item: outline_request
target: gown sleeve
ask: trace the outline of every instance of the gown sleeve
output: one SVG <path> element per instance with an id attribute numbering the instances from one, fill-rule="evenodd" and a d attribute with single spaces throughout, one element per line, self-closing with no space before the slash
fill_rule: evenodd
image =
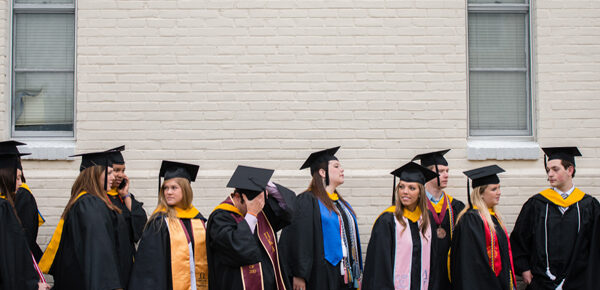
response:
<path id="1" fill-rule="evenodd" d="M 535 228 L 534 219 L 536 217 L 535 213 L 534 200 L 531 199 L 525 203 L 522 208 L 515 223 L 514 228 L 510 236 L 510 240 L 511 244 L 515 270 L 516 274 L 520 275 L 526 271 L 531 270 L 530 262 L 532 243 Z"/>
<path id="2" fill-rule="evenodd" d="M 263 210 L 270 223 L 273 228 L 274 232 L 278 231 L 291 223 L 293 217 L 294 209 L 294 201 L 296 196 L 294 192 L 283 186 L 276 184 L 278 197 L 270 195 L 269 196 L 266 201 Z"/>
<path id="3" fill-rule="evenodd" d="M 16 216 L 12 207 L 9 202 L 0 199 L 0 289 L 37 289 L 38 278 L 37 273 L 34 269 L 33 263 L 21 225 L 17 221 Z"/>
<path id="4" fill-rule="evenodd" d="M 361 290 L 362 289 L 366 290 L 373 289 L 394 289 L 394 281 L 393 276 L 395 244 L 395 226 L 394 215 L 391 213 L 384 213 L 378 218 L 373 227 L 367 250 Z"/>
<path id="5" fill-rule="evenodd" d="M 38 213 L 38 209 L 36 201 L 33 195 L 26 189 L 22 187 L 18 189 L 15 199 L 15 208 L 16 210 L 24 230 L 28 245 L 34 255 L 36 261 L 39 261 L 43 253 L 36 241 L 38 233 L 39 222 Z"/>
<path id="6" fill-rule="evenodd" d="M 209 249 L 220 262 L 230 267 L 240 267 L 246 265 L 256 264 L 260 259 L 261 253 L 261 247 L 252 233 L 248 224 L 244 218 L 239 223 L 233 218 L 229 212 L 222 210 L 217 210 L 211 214 L 208 223 Z"/>
<path id="7" fill-rule="evenodd" d="M 314 230 L 314 208 L 313 199 L 308 193 L 304 193 L 297 196 L 295 203 L 296 207 L 293 218 L 293 222 L 284 229 L 284 233 L 282 233 L 282 242 L 288 250 L 287 262 L 290 268 L 292 277 L 300 277 L 306 281 L 309 280 L 313 264 L 315 236 Z M 283 238 L 285 234 L 285 240 Z"/>
<path id="8" fill-rule="evenodd" d="M 116 231 L 112 222 L 111 212 L 101 200 L 89 198 L 81 198 L 68 214 L 73 227 L 73 232 L 79 242 L 75 245 L 77 258 L 81 265 L 85 283 L 87 289 L 113 289 L 124 288 L 120 281 L 117 252 L 115 247 Z"/>
<path id="9" fill-rule="evenodd" d="M 485 289 L 501 289 L 498 280 L 489 265 L 488 260 L 483 222 L 478 214 L 473 212 L 467 212 L 462 217 L 456 226 L 451 248 L 451 280 L 454 290 Z"/>
<path id="10" fill-rule="evenodd" d="M 600 276 L 600 205 L 596 199 L 593 203 L 593 213 L 594 217 L 592 229 L 590 254 L 588 260 L 588 265 L 587 267 L 588 271 L 586 279 L 586 289 L 596 289 L 598 286 L 598 279 Z"/>
<path id="11" fill-rule="evenodd" d="M 143 203 L 136 200 L 133 194 L 131 197 L 132 201 L 130 214 L 131 218 L 130 224 L 132 231 L 132 242 L 136 243 L 140 240 L 145 226 L 147 222 L 147 216 L 146 212 L 143 208 Z"/>
<path id="12" fill-rule="evenodd" d="M 135 262 L 133 268 L 128 289 L 133 290 L 153 289 L 160 290 L 168 290 L 168 278 L 171 274 L 170 259 L 170 244 L 167 226 L 163 219 L 160 215 L 150 220 L 147 227 L 143 232 L 135 258 Z"/>

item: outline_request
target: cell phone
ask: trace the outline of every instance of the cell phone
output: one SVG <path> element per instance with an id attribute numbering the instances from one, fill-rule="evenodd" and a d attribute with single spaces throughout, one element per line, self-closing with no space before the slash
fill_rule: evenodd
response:
<path id="1" fill-rule="evenodd" d="M 119 184 L 118 188 L 119 190 L 124 188 L 127 184 L 128 180 L 127 179 L 123 179 L 123 181 Z"/>

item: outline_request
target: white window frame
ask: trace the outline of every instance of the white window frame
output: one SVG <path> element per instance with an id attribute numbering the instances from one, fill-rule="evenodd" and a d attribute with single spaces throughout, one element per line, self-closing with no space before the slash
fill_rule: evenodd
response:
<path id="1" fill-rule="evenodd" d="M 535 137 L 535 110 L 533 77 L 533 59 L 532 55 L 533 47 L 532 16 L 533 0 L 527 0 L 528 4 L 472 4 L 467 0 L 467 8 L 466 27 L 467 35 L 466 42 L 467 52 L 466 56 L 467 68 L 467 95 L 468 99 L 467 106 L 467 114 L 468 118 L 467 127 L 467 133 L 470 139 L 489 140 L 498 140 L 499 137 L 504 139 L 508 137 L 512 140 L 521 141 L 533 141 Z M 526 73 L 526 89 L 528 122 L 526 130 L 475 130 L 471 129 L 470 120 L 470 111 L 469 107 L 470 103 L 470 71 L 518 71 Z M 481 13 L 496 13 L 527 14 L 526 18 L 525 33 L 526 39 L 525 43 L 528 47 L 526 53 L 525 69 L 519 68 L 507 68 L 501 69 L 497 68 L 481 69 L 471 69 L 469 62 L 469 33 L 468 35 L 469 25 L 468 21 L 470 12 Z"/>
<path id="2" fill-rule="evenodd" d="M 77 15 L 76 10 L 77 1 L 73 0 L 73 4 L 23 4 L 15 3 L 17 0 L 9 0 L 10 10 L 10 39 L 9 37 L 10 47 L 9 59 L 10 67 L 10 117 L 10 130 L 12 138 L 28 138 L 39 139 L 66 140 L 75 140 L 76 124 L 76 110 L 77 72 L 77 36 Z M 72 70 L 33 70 L 36 71 L 59 72 L 73 72 L 73 117 L 73 127 L 71 131 L 19 131 L 15 130 L 15 126 L 16 122 L 14 97 L 15 93 L 15 78 L 16 72 L 29 71 L 27 70 L 18 70 L 14 67 L 15 47 L 14 39 L 16 26 L 14 15 L 22 13 L 72 13 L 74 17 L 74 28 L 73 43 L 75 50 L 73 68 Z"/>

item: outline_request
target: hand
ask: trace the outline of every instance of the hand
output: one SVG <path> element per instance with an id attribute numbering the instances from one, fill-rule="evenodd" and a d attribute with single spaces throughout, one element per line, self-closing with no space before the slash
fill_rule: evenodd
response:
<path id="1" fill-rule="evenodd" d="M 127 175 L 124 174 L 123 179 L 126 183 L 124 187 L 121 189 L 117 189 L 120 196 L 121 197 L 123 198 L 125 196 L 129 193 L 129 189 L 130 181 L 127 176 Z"/>
<path id="2" fill-rule="evenodd" d="M 46 283 L 42 282 L 38 282 L 38 289 L 41 290 L 49 290 L 52 288 Z"/>
<path id="3" fill-rule="evenodd" d="M 530 270 L 522 272 L 522 276 L 524 281 L 528 286 L 530 284 L 533 278 L 533 276 Z"/>
<path id="4" fill-rule="evenodd" d="M 306 284 L 304 279 L 297 277 L 293 277 L 293 290 L 306 290 Z"/>
<path id="5" fill-rule="evenodd" d="M 261 212 L 264 206 L 265 202 L 264 192 L 262 192 L 252 200 L 248 200 L 247 196 L 244 194 L 242 194 L 243 199 L 247 206 L 247 212 L 252 214 L 256 216 L 257 214 Z"/>

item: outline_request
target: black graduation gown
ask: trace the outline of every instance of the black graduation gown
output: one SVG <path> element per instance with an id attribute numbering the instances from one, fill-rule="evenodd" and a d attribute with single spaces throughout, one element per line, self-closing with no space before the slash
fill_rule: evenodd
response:
<path id="1" fill-rule="evenodd" d="M 341 289 L 345 288 L 343 278 L 340 274 L 340 269 L 339 264 L 334 266 L 325 260 L 320 210 L 318 199 L 309 191 L 297 195 L 296 206 L 294 218 L 292 224 L 287 227 L 282 231 L 279 245 L 281 256 L 284 257 L 286 270 L 284 272 L 289 273 L 287 278 L 292 285 L 293 277 L 299 277 L 304 279 L 306 283 L 306 289 L 322 289 L 326 290 Z"/>
<path id="2" fill-rule="evenodd" d="M 159 290 L 173 290 L 171 263 L 171 258 L 170 237 L 168 228 L 163 215 L 159 214 L 152 218 L 143 232 L 136 255 L 131 277 L 129 283 L 128 290 L 144 290 L 148 289 Z M 181 219 L 188 232 L 192 232 L 190 219 Z M 206 220 L 200 213 L 194 219 Z"/>
<path id="3" fill-rule="evenodd" d="M 435 246 L 432 246 L 432 251 L 435 255 L 431 254 L 436 258 L 431 263 L 432 274 L 430 282 L 430 289 L 437 290 L 451 290 L 451 284 L 448 277 L 448 269 L 447 265 L 448 253 L 450 249 L 451 240 L 450 227 L 450 217 L 447 211 L 441 224 L 446 233 L 446 237 L 440 240 L 437 236 L 437 226 L 431 212 L 430 215 L 430 221 L 432 228 L 432 235 L 434 240 L 436 240 Z M 451 206 L 453 210 L 455 223 L 458 216 L 465 206 L 462 202 L 454 198 L 451 200 Z"/>
<path id="4" fill-rule="evenodd" d="M 39 277 L 35 270 L 24 232 L 16 217 L 15 212 L 9 202 L 4 199 L 0 198 L 0 289 L 23 289 L 27 290 L 32 289 L 38 289 L 38 283 Z"/>
<path id="5" fill-rule="evenodd" d="M 579 214 L 577 204 L 571 205 L 563 215 L 557 206 L 540 194 L 536 194 L 524 204 L 517 219 L 511 238 L 516 273 L 520 275 L 524 271 L 531 270 L 534 279 L 527 289 L 555 289 L 563 278 L 567 277 L 563 286 L 563 290 L 572 289 L 599 289 L 597 284 L 590 288 L 585 287 L 585 279 L 587 271 L 591 271 L 592 267 L 588 267 L 588 259 L 591 253 L 590 248 L 600 248 L 600 244 L 590 244 L 595 221 L 600 213 L 600 206 L 596 199 L 586 194 L 579 202 Z M 548 237 L 547 242 L 550 267 L 550 272 L 556 276 L 556 283 L 550 280 L 546 274 L 545 231 L 546 205 L 548 205 L 547 228 Z M 596 252 L 595 260 L 600 260 L 600 255 Z"/>
<path id="6" fill-rule="evenodd" d="M 376 221 L 372 229 L 367 251 L 361 289 L 366 290 L 377 290 L 394 289 L 394 273 L 396 242 L 396 232 L 395 215 L 391 212 L 383 212 Z M 411 276 L 410 289 L 420 290 L 421 278 L 421 263 L 420 259 L 421 255 L 421 245 L 420 231 L 417 222 L 411 222 L 409 219 L 407 230 L 411 231 L 413 243 L 413 254 L 411 264 Z M 432 251 L 430 264 L 434 261 L 434 253 Z M 434 248 L 435 240 L 432 240 L 432 249 Z M 429 289 L 431 289 L 431 278 L 429 284 Z M 412 281 L 420 281 L 415 283 Z"/>
<path id="7" fill-rule="evenodd" d="M 452 286 L 454 290 L 471 290 L 475 289 L 498 290 L 509 290 L 511 281 L 510 274 L 511 266 L 508 245 L 508 238 L 499 223 L 496 217 L 492 216 L 493 221 L 497 235 L 502 268 L 498 276 L 495 275 L 490 265 L 486 247 L 486 240 L 483 220 L 477 210 L 470 208 L 461 218 L 456 225 L 451 247 L 451 276 Z"/>
<path id="8" fill-rule="evenodd" d="M 54 289 L 59 290 L 83 289 L 92 290 L 103 290 L 125 288 L 121 276 L 118 253 L 117 232 L 117 213 L 109 209 L 101 199 L 90 194 L 84 194 L 75 202 L 65 218 L 60 245 L 49 272 L 54 276 Z"/>
<path id="9" fill-rule="evenodd" d="M 121 271 L 122 275 L 126 279 L 122 282 L 127 286 L 134 260 L 135 250 L 135 244 L 140 238 L 147 220 L 146 213 L 142 207 L 143 203 L 138 202 L 132 195 L 131 198 L 132 199 L 131 212 L 121 200 L 119 196 L 108 195 L 109 200 L 116 206 L 121 209 L 121 213 L 118 218 L 118 224 L 117 228 L 118 236 L 118 251 L 119 263 L 121 266 Z"/>
<path id="10" fill-rule="evenodd" d="M 600 215 L 597 215 L 593 226 L 594 230 L 591 239 L 591 251 L 588 260 L 588 271 L 586 279 L 586 284 L 585 289 L 594 289 L 598 287 L 598 280 L 600 276 Z"/>
<path id="11" fill-rule="evenodd" d="M 23 187 L 19 187 L 16 194 L 15 201 L 15 208 L 24 230 L 27 239 L 28 245 L 36 260 L 39 261 L 43 253 L 37 242 L 38 229 L 39 225 L 38 208 L 35 198 L 30 191 Z"/>
<path id="12" fill-rule="evenodd" d="M 273 266 L 269 257 L 262 245 L 257 235 L 257 228 L 253 235 L 248 224 L 244 219 L 237 224 L 231 212 L 220 209 L 211 212 L 208 222 L 207 231 L 209 278 L 209 289 L 213 290 L 230 289 L 243 289 L 240 267 L 261 262 L 261 268 L 263 276 L 264 290 L 276 290 L 277 288 Z M 275 233 L 290 224 L 295 210 L 294 205 L 295 193 L 277 183 L 277 187 L 284 199 L 287 206 L 285 210 L 279 206 L 276 199 L 269 196 L 266 200 L 263 210 Z M 285 277 L 285 271 L 281 264 L 283 264 L 283 258 L 279 249 L 280 264 L 283 277 Z M 284 282 L 287 289 L 291 289 L 291 285 L 284 278 Z"/>

